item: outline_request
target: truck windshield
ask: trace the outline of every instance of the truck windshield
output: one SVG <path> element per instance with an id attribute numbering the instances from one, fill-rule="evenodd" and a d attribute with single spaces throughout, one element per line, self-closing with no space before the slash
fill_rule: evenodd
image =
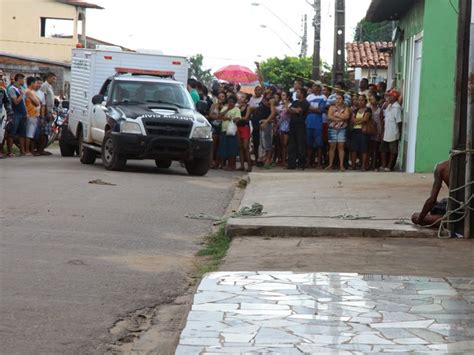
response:
<path id="1" fill-rule="evenodd" d="M 157 82 L 131 81 L 118 80 L 114 84 L 111 100 L 115 104 L 121 103 L 124 104 L 141 104 L 152 103 L 175 106 L 180 108 L 189 109 L 194 109 L 194 105 L 187 90 L 181 84 Z"/>

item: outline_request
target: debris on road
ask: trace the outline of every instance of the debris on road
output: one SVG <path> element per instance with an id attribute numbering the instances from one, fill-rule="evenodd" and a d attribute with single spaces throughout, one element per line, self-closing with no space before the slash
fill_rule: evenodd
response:
<path id="1" fill-rule="evenodd" d="M 117 185 L 109 182 L 106 182 L 100 179 L 97 179 L 89 181 L 89 184 L 93 184 L 109 186 L 115 186 Z"/>

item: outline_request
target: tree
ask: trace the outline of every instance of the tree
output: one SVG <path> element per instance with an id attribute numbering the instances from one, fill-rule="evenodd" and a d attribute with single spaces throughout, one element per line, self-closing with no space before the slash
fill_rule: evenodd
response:
<path id="1" fill-rule="evenodd" d="M 203 70 L 203 59 L 204 59 L 202 54 L 197 54 L 189 58 L 188 59 L 190 63 L 189 78 L 193 77 L 207 86 L 210 86 L 214 77 L 213 76 L 210 69 Z"/>
<path id="2" fill-rule="evenodd" d="M 275 85 L 279 85 L 288 88 L 292 87 L 295 79 L 302 79 L 306 81 L 311 80 L 312 72 L 312 57 L 306 57 L 302 58 L 296 57 L 286 57 L 282 59 L 276 57 L 270 58 L 260 63 L 260 69 L 265 81 Z M 324 78 L 327 72 L 331 72 L 330 66 L 326 63 L 322 61 L 320 66 L 322 71 L 322 82 L 325 82 Z"/>
<path id="3" fill-rule="evenodd" d="M 260 63 L 260 69 L 265 81 L 275 85 L 280 85 L 287 88 L 292 87 L 294 80 L 298 78 L 311 78 L 312 68 L 312 62 L 311 58 L 286 57 L 282 59 L 276 57 L 274 58 L 270 58 Z"/>
<path id="4" fill-rule="evenodd" d="M 365 20 L 361 20 L 358 24 L 355 30 L 354 35 L 354 42 L 362 42 L 367 41 L 372 42 L 383 41 L 387 42 L 392 40 L 393 29 L 393 25 L 392 21 L 387 21 L 375 23 L 369 22 Z"/>

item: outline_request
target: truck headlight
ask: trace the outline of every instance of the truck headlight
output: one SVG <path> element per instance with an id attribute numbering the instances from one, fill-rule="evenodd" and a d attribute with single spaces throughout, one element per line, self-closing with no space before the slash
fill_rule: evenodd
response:
<path id="1" fill-rule="evenodd" d="M 212 131 L 211 127 L 206 126 L 202 126 L 200 127 L 196 127 L 194 130 L 191 138 L 200 139 L 211 139 L 212 137 Z"/>
<path id="2" fill-rule="evenodd" d="M 134 134 L 142 134 L 139 124 L 131 122 L 122 122 L 120 126 L 120 131 L 121 133 Z"/>

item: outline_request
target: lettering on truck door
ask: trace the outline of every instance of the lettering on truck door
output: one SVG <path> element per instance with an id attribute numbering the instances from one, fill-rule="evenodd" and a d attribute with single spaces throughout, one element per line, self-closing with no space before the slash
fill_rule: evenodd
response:
<path id="1" fill-rule="evenodd" d="M 107 122 L 106 113 L 106 107 L 105 103 L 107 102 L 107 97 L 108 97 L 111 80 L 109 78 L 103 85 L 99 93 L 101 95 L 103 95 L 104 99 L 102 103 L 95 105 L 92 111 L 91 130 L 92 140 L 97 144 L 102 144 L 105 132 L 105 127 Z"/>

